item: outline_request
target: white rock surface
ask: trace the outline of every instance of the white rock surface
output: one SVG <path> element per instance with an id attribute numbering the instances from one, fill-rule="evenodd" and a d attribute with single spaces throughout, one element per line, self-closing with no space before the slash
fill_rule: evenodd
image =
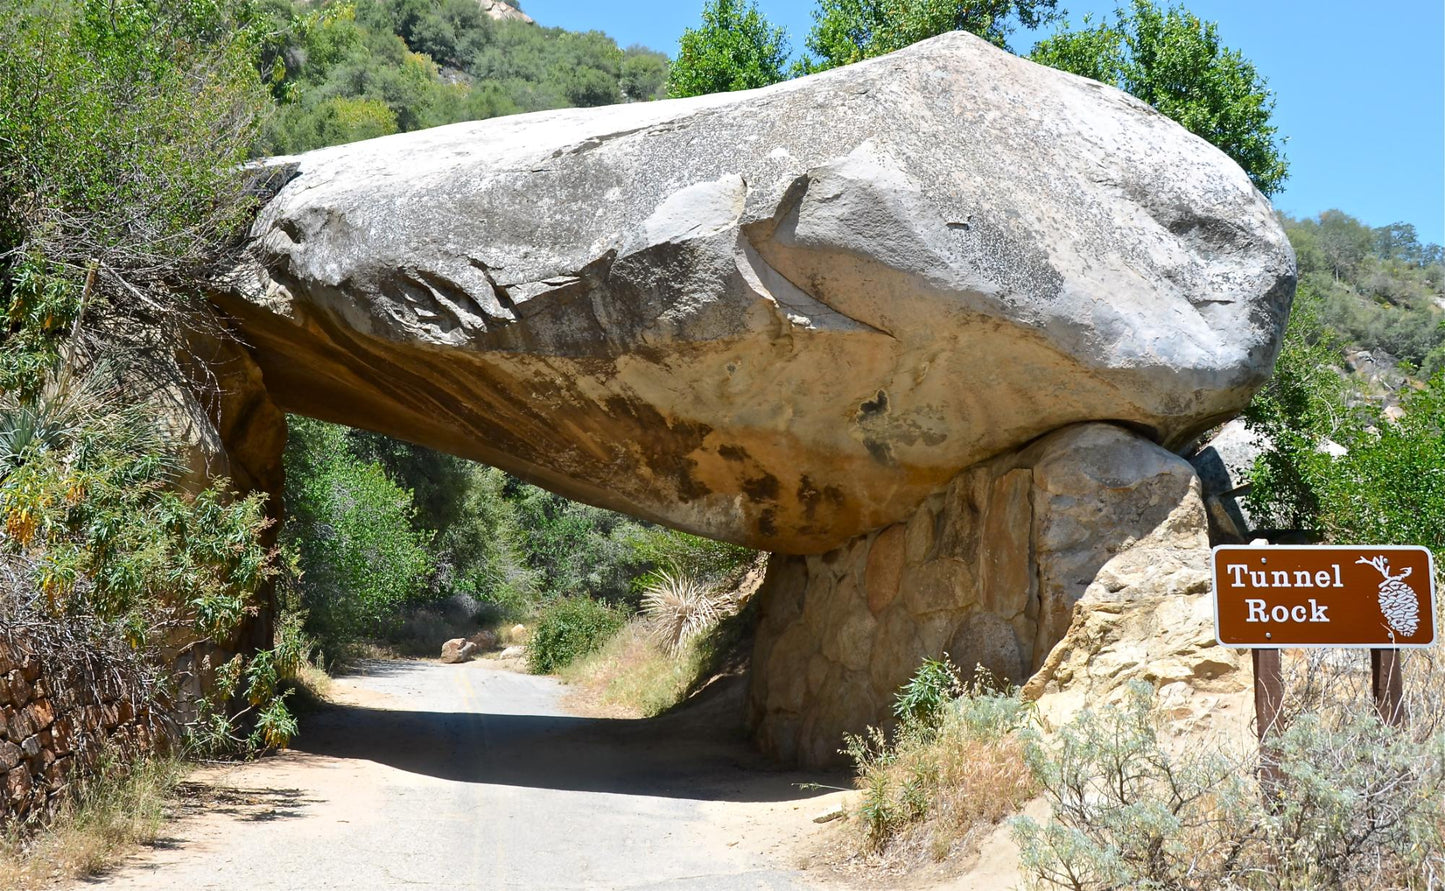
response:
<path id="1" fill-rule="evenodd" d="M 820 553 L 908 516 L 963 468 L 1079 420 L 1120 421 L 1173 449 L 1238 411 L 1270 372 L 1295 283 L 1294 257 L 1267 201 L 1225 155 L 1126 94 L 1007 54 L 957 32 L 872 61 L 758 91 L 503 118 L 395 136 L 263 162 L 276 193 L 256 219 L 244 259 L 218 287 L 283 409 L 391 433 L 496 465 L 569 496 L 715 537 L 788 553 Z"/>
<path id="2" fill-rule="evenodd" d="M 533 19 L 519 9 L 500 0 L 479 0 L 480 7 L 485 14 L 495 20 L 513 20 L 534 23 Z"/>

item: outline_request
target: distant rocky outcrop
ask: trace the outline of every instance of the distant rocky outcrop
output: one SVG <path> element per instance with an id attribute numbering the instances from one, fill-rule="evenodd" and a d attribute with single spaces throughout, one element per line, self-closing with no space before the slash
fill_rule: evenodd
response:
<path id="1" fill-rule="evenodd" d="M 500 0 L 478 0 L 482 10 L 486 15 L 495 20 L 512 20 L 521 21 L 531 24 L 535 23 L 533 19 L 518 8 Z"/>
<path id="2" fill-rule="evenodd" d="M 1269 373 L 1293 290 L 1294 258 L 1269 204 L 1226 156 L 1127 94 L 1017 58 L 958 32 L 879 59 L 758 91 L 501 118 L 388 137 L 264 162 L 268 178 L 282 186 L 257 217 L 243 260 L 216 288 L 219 301 L 237 320 L 283 409 L 390 433 L 499 466 L 568 496 L 732 542 L 788 553 L 819 553 L 907 517 L 961 469 L 1076 421 L 1113 420 L 1173 448 L 1236 413 Z"/>

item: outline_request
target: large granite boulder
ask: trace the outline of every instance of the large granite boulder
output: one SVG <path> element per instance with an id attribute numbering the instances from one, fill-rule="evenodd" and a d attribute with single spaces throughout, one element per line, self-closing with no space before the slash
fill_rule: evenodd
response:
<path id="1" fill-rule="evenodd" d="M 241 263 L 216 286 L 218 300 L 237 320 L 281 408 L 396 435 L 499 466 L 565 495 L 717 538 L 788 553 L 820 553 L 908 517 L 962 469 L 1074 422 L 1109 419 L 1173 449 L 1237 412 L 1270 372 L 1293 291 L 1295 260 L 1269 204 L 1228 157 L 1119 90 L 1039 66 L 957 32 L 875 60 L 753 92 L 491 119 L 263 161 L 257 183 L 273 194 L 256 219 Z"/>

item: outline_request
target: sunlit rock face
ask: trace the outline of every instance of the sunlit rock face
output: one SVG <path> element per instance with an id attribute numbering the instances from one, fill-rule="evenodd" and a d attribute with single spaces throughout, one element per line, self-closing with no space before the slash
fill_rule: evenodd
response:
<path id="1" fill-rule="evenodd" d="M 1168 685 L 1176 703 L 1240 689 L 1241 659 L 1214 640 L 1208 528 L 1199 478 L 1186 460 L 1116 425 L 1093 423 L 1070 427 L 963 471 L 944 491 L 929 497 L 906 523 L 896 524 L 822 555 L 773 557 L 763 586 L 749 697 L 748 719 L 763 749 L 780 760 L 816 766 L 838 763 L 842 737 L 890 720 L 894 697 L 925 659 L 949 658 L 969 675 L 979 666 L 1000 682 L 1026 684 L 1024 694 L 1061 721 L 1088 700 L 1103 701 L 1136 679 Z"/>
<path id="2" fill-rule="evenodd" d="M 1294 258 L 1268 203 L 1227 157 L 1125 93 L 1013 57 L 965 34 L 948 34 L 890 56 L 757 91 L 664 102 L 550 112 L 436 128 L 263 162 L 267 195 L 238 265 L 215 286 L 282 409 L 377 430 L 499 466 L 562 494 L 701 534 L 790 554 L 822 553 L 910 516 L 963 469 L 1077 421 L 1111 420 L 1171 449 L 1239 410 L 1270 372 L 1294 287 Z"/>

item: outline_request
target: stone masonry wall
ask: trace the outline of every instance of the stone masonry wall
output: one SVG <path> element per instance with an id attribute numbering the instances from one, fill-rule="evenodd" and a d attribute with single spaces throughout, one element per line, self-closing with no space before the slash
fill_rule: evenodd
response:
<path id="1" fill-rule="evenodd" d="M 0 796 L 0 824 L 29 819 L 53 809 L 79 772 L 91 768 L 104 753 L 127 759 L 164 745 L 165 736 L 146 703 L 132 690 L 127 690 L 118 673 L 102 671 L 80 673 L 38 653 L 41 648 L 19 628 L 0 628 L 0 778 L 4 778 Z"/>
<path id="2" fill-rule="evenodd" d="M 982 666 L 1000 678 L 1022 684 L 1040 669 L 1074 622 L 1075 606 L 1089 590 L 1092 600 L 1127 599 L 1171 593 L 1197 593 L 1209 547 L 1198 478 L 1189 463 L 1132 432 L 1109 424 L 1084 424 L 1060 430 L 1015 453 L 1003 455 L 961 473 L 945 491 L 929 499 L 909 521 L 883 528 L 822 556 L 774 557 L 764 584 L 749 700 L 749 722 L 765 751 L 781 760 L 815 766 L 837 762 L 843 734 L 886 722 L 896 693 L 923 660 L 948 654 L 960 667 Z"/>

